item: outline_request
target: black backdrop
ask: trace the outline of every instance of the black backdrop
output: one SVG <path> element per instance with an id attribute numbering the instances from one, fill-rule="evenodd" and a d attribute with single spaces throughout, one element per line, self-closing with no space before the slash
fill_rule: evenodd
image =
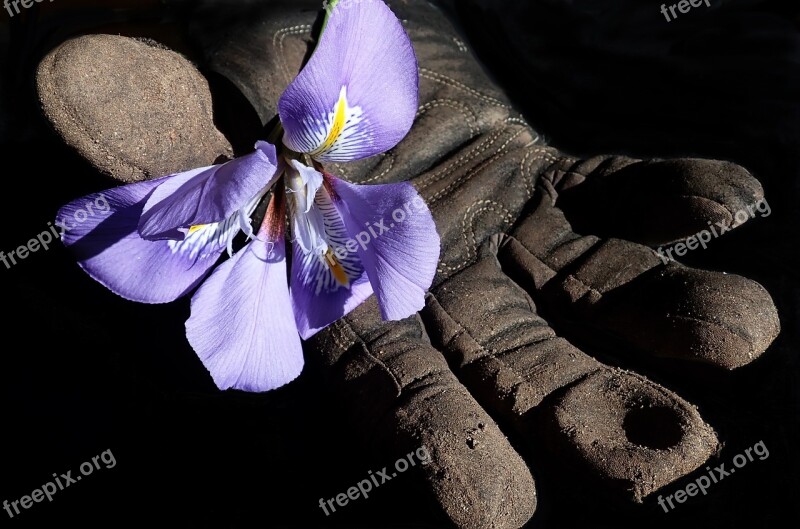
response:
<path id="1" fill-rule="evenodd" d="M 763 439 L 771 454 L 666 515 L 652 498 L 641 505 L 611 503 L 598 491 L 565 478 L 556 461 L 541 461 L 533 468 L 541 499 L 530 527 L 733 527 L 797 525 L 798 478 L 798 322 L 800 294 L 798 243 L 800 184 L 800 17 L 796 9 L 774 2 L 716 0 L 668 24 L 655 1 L 540 0 L 528 2 L 475 0 L 444 5 L 462 27 L 467 42 L 540 132 L 553 144 L 577 155 L 611 152 L 660 157 L 687 155 L 733 160 L 746 166 L 763 182 L 773 215 L 748 225 L 687 260 L 689 264 L 747 275 L 767 286 L 780 310 L 783 332 L 767 354 L 752 365 L 729 374 L 685 365 L 631 365 L 697 404 L 725 443 L 721 463 Z M 125 302 L 86 278 L 63 248 L 56 247 L 7 270 L 0 265 L 0 329 L 0 500 L 12 501 L 109 448 L 118 465 L 99 471 L 12 519 L 0 510 L 0 526 L 45 527 L 56 521 L 107 526 L 154 524 L 188 527 L 350 528 L 445 527 L 410 473 L 326 519 L 317 502 L 345 490 L 370 471 L 393 463 L 355 442 L 356 436 L 337 417 L 336 402 L 311 368 L 294 384 L 266 395 L 218 392 L 182 336 L 189 303 L 150 307 Z M 0 146 L 4 164 L 0 214 L 0 249 L 9 250 L 41 232 L 64 202 L 110 184 L 60 142 L 38 111 L 32 75 L 39 57 L 68 36 L 89 30 L 149 36 L 190 53 L 193 27 L 235 19 L 243 2 L 53 1 L 11 18 L 0 10 Z M 670 493 L 698 476 L 694 475 L 667 488 Z"/>

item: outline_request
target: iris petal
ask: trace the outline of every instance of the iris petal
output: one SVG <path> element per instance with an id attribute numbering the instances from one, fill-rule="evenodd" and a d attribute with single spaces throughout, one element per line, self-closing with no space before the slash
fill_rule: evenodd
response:
<path id="1" fill-rule="evenodd" d="M 145 205 L 139 225 L 140 236 L 153 240 L 183 238 L 180 228 L 217 223 L 228 219 L 231 215 L 245 207 L 252 199 L 270 186 L 279 175 L 277 157 L 274 145 L 264 142 L 257 142 L 255 152 L 222 164 L 175 174 L 152 194 Z"/>
<path id="2" fill-rule="evenodd" d="M 317 191 L 314 207 L 323 222 L 325 239 L 329 249 L 324 256 L 306 252 L 298 245 L 294 245 L 293 262 L 291 273 L 291 293 L 298 330 L 303 339 L 308 339 L 317 332 L 349 313 L 373 293 L 371 284 L 357 252 L 347 250 L 349 235 L 339 212 L 332 202 L 328 190 L 322 188 Z"/>
<path id="3" fill-rule="evenodd" d="M 281 386 L 295 379 L 303 369 L 302 348 L 292 312 L 286 273 L 285 244 L 282 236 L 270 241 L 265 240 L 263 231 L 259 237 L 217 268 L 196 293 L 191 303 L 191 315 L 186 324 L 187 338 L 221 390 L 231 388 L 256 392 L 267 391 Z"/>
<path id="4" fill-rule="evenodd" d="M 425 293 L 432 283 L 436 271 L 440 250 L 440 239 L 431 213 L 413 186 L 408 183 L 380 185 L 355 185 L 326 174 L 332 190 L 333 202 L 340 214 L 350 237 L 358 243 L 357 252 L 372 285 L 384 319 L 395 320 L 410 316 L 423 308 Z"/>
<path id="5" fill-rule="evenodd" d="M 144 303 L 166 303 L 179 298 L 195 288 L 217 261 L 222 251 L 192 254 L 175 250 L 173 241 L 150 241 L 140 238 L 137 229 L 139 219 L 145 203 L 154 190 L 169 180 L 167 178 L 122 186 L 76 200 L 65 206 L 58 212 L 58 217 L 69 229 L 64 233 L 63 242 L 75 254 L 79 264 L 90 276 L 117 294 L 127 299 Z M 92 215 L 86 215 L 86 203 L 109 204 L 104 213 L 95 207 Z M 86 219 L 82 222 L 74 222 L 76 218 Z"/>
<path id="6" fill-rule="evenodd" d="M 254 238 L 250 218 L 264 195 L 260 194 L 255 197 L 242 209 L 232 214 L 229 218 L 217 223 L 193 226 L 187 230 L 181 229 L 182 240 L 168 240 L 168 244 L 173 251 L 187 254 L 192 258 L 200 254 L 214 253 L 218 254 L 227 248 L 229 255 L 233 255 L 233 242 L 236 235 L 242 230 L 249 238 Z"/>
<path id="7" fill-rule="evenodd" d="M 278 109 L 285 131 L 284 142 L 291 150 L 312 154 L 315 159 L 326 162 L 346 162 L 379 154 L 395 146 L 409 131 L 417 111 L 418 101 L 418 67 L 412 45 L 400 22 L 381 0 L 341 0 L 333 10 L 318 47 L 305 67 L 279 99 Z"/>

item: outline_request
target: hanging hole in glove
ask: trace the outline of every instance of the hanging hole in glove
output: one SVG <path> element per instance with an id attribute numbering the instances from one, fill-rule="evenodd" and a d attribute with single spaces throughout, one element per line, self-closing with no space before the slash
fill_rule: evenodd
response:
<path id="1" fill-rule="evenodd" d="M 662 450 L 670 448 L 679 444 L 683 436 L 680 417 L 673 409 L 661 406 L 648 406 L 629 410 L 623 421 L 623 429 L 627 438 L 632 443 L 647 448 Z"/>

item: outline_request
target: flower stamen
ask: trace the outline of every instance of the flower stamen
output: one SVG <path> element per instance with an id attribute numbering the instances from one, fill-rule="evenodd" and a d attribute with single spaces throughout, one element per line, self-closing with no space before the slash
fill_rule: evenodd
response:
<path id="1" fill-rule="evenodd" d="M 349 289 L 350 284 L 350 280 L 345 270 L 329 246 L 324 255 L 324 259 L 331 271 L 333 276 L 339 284 Z"/>

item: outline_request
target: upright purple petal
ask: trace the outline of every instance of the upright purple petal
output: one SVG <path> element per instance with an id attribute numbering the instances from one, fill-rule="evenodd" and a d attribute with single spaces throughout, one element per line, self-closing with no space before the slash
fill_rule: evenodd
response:
<path id="1" fill-rule="evenodd" d="M 424 201 L 410 183 L 379 185 L 355 185 L 326 174 L 326 183 L 332 191 L 333 202 L 342 217 L 349 236 L 356 244 L 356 251 L 368 275 L 376 296 L 384 319 L 395 320 L 410 316 L 423 308 L 425 293 L 432 283 L 436 270 L 440 252 L 440 239 L 432 216 Z"/>
<path id="2" fill-rule="evenodd" d="M 418 101 L 418 67 L 412 45 L 400 22 L 381 0 L 341 0 L 333 10 L 318 47 L 305 67 L 283 94 L 277 107 L 285 130 L 284 143 L 292 150 L 311 154 L 315 159 L 322 161 L 345 162 L 367 157 L 390 150 L 408 133 L 417 111 Z"/>
<path id="3" fill-rule="evenodd" d="M 257 142 L 255 152 L 219 165 L 192 170 L 175 174 L 152 194 L 145 205 L 139 225 L 140 236 L 149 239 L 179 239 L 184 236 L 177 229 L 209 224 L 222 221 L 243 208 L 277 178 L 278 163 L 275 147 L 267 142 Z"/>
<path id="4" fill-rule="evenodd" d="M 316 193 L 312 207 L 322 221 L 324 233 L 323 237 L 328 247 L 328 252 L 324 257 L 317 253 L 305 251 L 300 244 L 294 244 L 291 277 L 291 293 L 298 330 L 303 339 L 308 339 L 317 332 L 346 315 L 374 293 L 367 274 L 361 263 L 358 253 L 348 251 L 346 245 L 349 239 L 349 235 L 339 212 L 333 204 L 328 190 L 321 186 Z M 293 215 L 304 215 L 298 211 Z"/>
<path id="5" fill-rule="evenodd" d="M 302 348 L 295 323 L 288 287 L 283 233 L 273 237 L 263 229 L 258 237 L 229 260 L 218 267 L 193 297 L 190 317 L 186 323 L 187 338 L 221 390 L 231 388 L 256 392 L 271 390 L 292 381 L 300 374 L 303 364 Z"/>
<path id="6" fill-rule="evenodd" d="M 186 252 L 178 241 L 146 241 L 139 236 L 137 227 L 144 204 L 153 191 L 168 181 L 170 177 L 123 186 L 77 199 L 60 209 L 56 220 L 66 228 L 62 242 L 75 253 L 79 264 L 90 276 L 117 294 L 129 300 L 146 303 L 166 303 L 181 297 L 196 287 L 219 258 L 221 252 Z"/>

